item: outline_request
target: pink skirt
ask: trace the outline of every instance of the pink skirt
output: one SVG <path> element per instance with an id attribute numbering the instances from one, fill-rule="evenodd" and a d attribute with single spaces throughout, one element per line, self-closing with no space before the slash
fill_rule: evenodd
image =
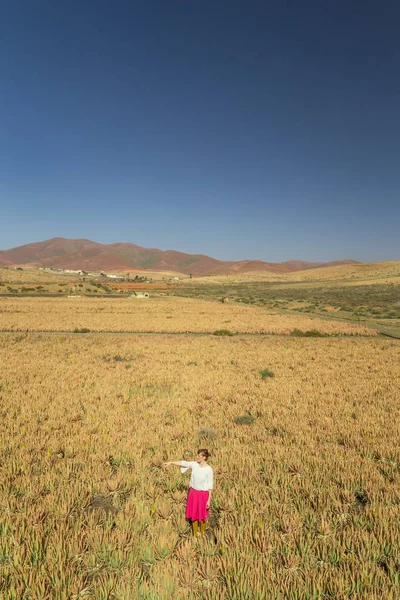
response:
<path id="1" fill-rule="evenodd" d="M 209 491 L 197 491 L 190 487 L 188 495 L 186 509 L 186 518 L 192 521 L 206 521 L 209 514 L 209 510 L 205 508 L 209 497 Z"/>

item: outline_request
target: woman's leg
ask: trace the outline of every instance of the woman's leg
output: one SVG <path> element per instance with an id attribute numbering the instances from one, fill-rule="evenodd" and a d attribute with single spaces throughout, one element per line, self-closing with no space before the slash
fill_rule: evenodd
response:
<path id="1" fill-rule="evenodd" d="M 198 537 L 198 522 L 199 521 L 195 520 L 191 522 L 193 535 L 194 537 Z"/>
<path id="2" fill-rule="evenodd" d="M 201 535 L 205 535 L 204 534 L 206 530 L 206 521 L 200 521 L 200 529 Z"/>

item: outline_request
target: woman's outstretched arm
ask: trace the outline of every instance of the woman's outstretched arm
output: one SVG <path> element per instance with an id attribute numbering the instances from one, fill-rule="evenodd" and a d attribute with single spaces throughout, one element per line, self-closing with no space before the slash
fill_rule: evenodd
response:
<path id="1" fill-rule="evenodd" d="M 169 461 L 164 463 L 164 467 L 169 467 L 167 466 L 173 465 L 181 467 L 182 465 L 182 461 Z"/>

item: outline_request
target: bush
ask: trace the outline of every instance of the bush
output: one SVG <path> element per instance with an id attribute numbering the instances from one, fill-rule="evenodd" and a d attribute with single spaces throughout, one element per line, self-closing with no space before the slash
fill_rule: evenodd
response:
<path id="1" fill-rule="evenodd" d="M 291 335 L 293 336 L 300 337 L 326 337 L 326 335 L 315 329 L 307 331 L 303 331 L 299 329 L 296 328 L 291 331 Z"/>
<path id="2" fill-rule="evenodd" d="M 279 428 L 275 426 L 271 426 L 266 428 L 266 433 L 271 436 L 284 437 L 285 434 L 285 430 L 281 428 Z"/>
<path id="3" fill-rule="evenodd" d="M 198 437 L 201 439 L 204 438 L 211 439 L 215 439 L 216 437 L 216 433 L 214 429 L 208 427 L 204 427 L 200 429 L 198 433 Z"/>
<path id="4" fill-rule="evenodd" d="M 359 508 L 364 509 L 369 502 L 370 504 L 370 499 L 367 493 L 364 489 L 361 488 L 356 490 L 354 494 L 356 507 Z"/>
<path id="5" fill-rule="evenodd" d="M 90 329 L 86 328 L 75 328 L 73 331 L 73 333 L 89 333 L 90 331 Z"/>
<path id="6" fill-rule="evenodd" d="M 234 334 L 230 331 L 226 329 L 222 329 L 214 331 L 213 335 L 218 336 L 233 336 Z"/>
<path id="7" fill-rule="evenodd" d="M 135 359 L 134 358 L 134 357 L 129 355 L 125 356 L 122 356 L 118 354 L 116 355 L 106 355 L 102 357 L 105 362 L 109 362 L 113 361 L 118 362 L 129 362 Z"/>
<path id="8" fill-rule="evenodd" d="M 118 354 L 113 357 L 113 360 L 116 362 L 124 362 L 126 359 L 122 357 Z"/>
<path id="9" fill-rule="evenodd" d="M 259 373 L 261 376 L 262 380 L 264 380 L 268 378 L 274 377 L 274 372 L 267 368 L 265 368 L 261 370 L 260 369 Z"/>
<path id="10" fill-rule="evenodd" d="M 255 417 L 253 415 L 249 414 L 245 414 L 237 417 L 234 419 L 234 423 L 240 425 L 250 425 L 255 421 Z"/>
<path id="11" fill-rule="evenodd" d="M 112 357 L 115 362 L 128 362 L 134 359 L 132 358 L 134 357 L 128 356 L 124 357 L 118 354 Z"/>

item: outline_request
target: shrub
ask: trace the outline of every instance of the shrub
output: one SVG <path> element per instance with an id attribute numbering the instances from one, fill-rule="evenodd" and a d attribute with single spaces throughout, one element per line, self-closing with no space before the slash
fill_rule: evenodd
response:
<path id="1" fill-rule="evenodd" d="M 129 362 L 135 359 L 132 355 L 122 356 L 118 354 L 115 355 L 107 355 L 103 356 L 103 360 L 106 362 L 112 362 L 110 361 L 121 362 Z"/>
<path id="2" fill-rule="evenodd" d="M 199 431 L 198 433 L 198 437 L 200 438 L 215 439 L 217 434 L 213 428 L 206 427 L 202 427 Z"/>
<path id="3" fill-rule="evenodd" d="M 113 359 L 116 362 L 123 362 L 127 359 L 125 359 L 118 354 L 114 356 Z"/>
<path id="4" fill-rule="evenodd" d="M 122 356 L 118 354 L 113 356 L 113 360 L 116 362 L 128 362 L 134 359 L 130 356 Z"/>
<path id="5" fill-rule="evenodd" d="M 354 494 L 356 507 L 359 508 L 364 509 L 369 502 L 370 504 L 370 499 L 367 493 L 364 489 L 361 488 L 356 490 Z"/>
<path id="6" fill-rule="evenodd" d="M 285 430 L 281 428 L 279 428 L 275 426 L 271 426 L 266 428 L 266 433 L 271 436 L 284 437 L 285 434 Z"/>
<path id="7" fill-rule="evenodd" d="M 267 368 L 265 368 L 261 370 L 260 369 L 259 373 L 261 376 L 262 380 L 264 380 L 271 377 L 274 377 L 274 372 Z"/>
<path id="8" fill-rule="evenodd" d="M 234 423 L 240 425 L 250 425 L 255 421 L 255 417 L 253 415 L 249 414 L 245 414 L 237 417 L 234 419 Z"/>
<path id="9" fill-rule="evenodd" d="M 214 331 L 213 335 L 218 336 L 233 336 L 234 334 L 230 331 L 226 329 L 222 329 Z"/>
<path id="10" fill-rule="evenodd" d="M 302 337 L 326 337 L 326 335 L 315 329 L 307 331 L 303 331 L 299 329 L 296 328 L 291 331 L 291 335 L 293 336 Z"/>
<path id="11" fill-rule="evenodd" d="M 78 328 L 76 327 L 73 331 L 73 333 L 89 333 L 90 331 L 90 329 L 86 328 Z"/>
<path id="12" fill-rule="evenodd" d="M 96 494 L 85 508 L 85 512 L 90 513 L 96 511 L 103 511 L 107 516 L 111 514 L 111 515 L 115 515 L 117 513 L 117 509 L 113 504 L 112 498 L 110 495 L 100 494 Z"/>

